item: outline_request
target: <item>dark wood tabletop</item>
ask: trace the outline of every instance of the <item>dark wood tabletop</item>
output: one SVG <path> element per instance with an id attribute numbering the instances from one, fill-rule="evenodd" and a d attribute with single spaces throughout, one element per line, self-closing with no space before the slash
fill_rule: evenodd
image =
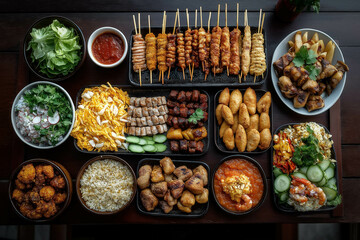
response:
<path id="1" fill-rule="evenodd" d="M 360 12 L 360 2 L 348 0 L 340 1 L 330 0 L 321 2 L 320 13 L 303 12 L 292 22 L 286 23 L 277 19 L 274 12 L 276 0 L 240 1 L 240 13 L 243 18 L 243 11 L 247 8 L 250 25 L 257 25 L 260 7 L 266 14 L 264 26 L 267 36 L 267 60 L 271 61 L 273 52 L 280 41 L 291 32 L 297 29 L 308 27 L 320 30 L 328 34 L 337 41 L 344 55 L 345 60 L 349 67 L 345 88 L 339 100 L 331 109 L 317 116 L 303 116 L 295 113 L 285 106 L 277 95 L 271 81 L 271 74 L 267 76 L 265 83 L 257 88 L 271 91 L 273 103 L 273 115 L 272 124 L 273 130 L 285 123 L 314 121 L 325 125 L 333 135 L 340 179 L 340 189 L 344 202 L 333 211 L 313 214 L 288 214 L 278 211 L 273 203 L 270 164 L 270 150 L 264 153 L 251 156 L 259 162 L 265 171 L 269 188 L 269 192 L 263 205 L 254 213 L 244 216 L 233 216 L 226 213 L 217 206 L 212 195 L 210 198 L 210 208 L 204 216 L 196 218 L 176 218 L 148 216 L 138 212 L 135 200 L 127 210 L 112 216 L 100 216 L 87 212 L 80 204 L 74 190 L 70 206 L 53 223 L 64 224 L 167 223 L 274 223 L 294 223 L 331 222 L 348 223 L 360 221 L 360 176 L 360 163 L 359 159 L 360 147 L 360 133 L 358 125 L 360 121 L 360 109 L 357 105 L 360 101 L 360 77 L 356 73 L 360 66 L 360 62 L 356 60 L 360 52 Z M 216 15 L 218 2 L 200 0 L 168 1 L 164 0 L 154 1 L 119 1 L 113 0 L 93 1 L 53 1 L 37 0 L 35 1 L 0 1 L 0 77 L 1 81 L 0 94 L 0 151 L 2 155 L 0 170 L 0 224 L 24 224 L 28 223 L 17 216 L 11 207 L 8 195 L 8 185 L 11 172 L 23 161 L 34 158 L 45 158 L 57 161 L 67 167 L 74 181 L 81 166 L 95 155 L 80 153 L 74 146 L 74 141 L 71 137 L 62 145 L 50 150 L 37 150 L 22 143 L 13 130 L 10 119 L 10 110 L 15 96 L 24 86 L 39 79 L 30 72 L 24 60 L 22 43 L 26 32 L 33 22 L 42 17 L 53 15 L 65 16 L 74 21 L 82 30 L 86 40 L 95 29 L 105 26 L 113 26 L 122 31 L 129 41 L 133 28 L 132 15 L 140 12 L 143 24 L 147 23 L 147 15 L 151 15 L 152 26 L 161 26 L 163 10 L 167 11 L 168 19 L 174 19 L 176 9 L 180 8 L 183 25 L 185 21 L 185 7 L 193 12 L 201 6 L 205 15 L 211 10 Z M 85 62 L 79 71 L 71 78 L 58 83 L 68 91 L 74 102 L 79 89 L 90 84 L 102 84 L 109 82 L 113 85 L 122 85 L 131 87 L 128 75 L 128 59 L 118 67 L 110 69 L 98 68 L 87 55 Z M 220 160 L 228 155 L 217 150 L 214 141 L 214 134 L 212 126 L 209 132 L 210 146 L 209 151 L 199 158 L 191 157 L 183 158 L 175 157 L 172 159 L 195 160 L 204 161 L 213 169 Z M 228 22 L 236 23 L 236 1 L 228 0 Z M 144 157 L 133 155 L 118 155 L 129 163 L 135 171 L 138 162 Z M 216 92 L 222 88 L 206 87 L 212 101 Z M 221 13 L 219 21 L 224 22 L 225 16 Z M 213 116 L 210 116 L 210 127 L 214 124 Z M 212 21 L 212 27 L 216 24 L 215 16 Z"/>

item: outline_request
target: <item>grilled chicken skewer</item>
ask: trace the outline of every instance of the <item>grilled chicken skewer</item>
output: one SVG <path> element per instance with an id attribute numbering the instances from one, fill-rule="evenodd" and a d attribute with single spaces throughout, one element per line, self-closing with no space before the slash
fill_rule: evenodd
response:
<path id="1" fill-rule="evenodd" d="M 230 32 L 228 27 L 227 26 L 227 4 L 225 4 L 225 27 L 222 28 L 221 37 L 221 43 L 220 47 L 221 53 L 221 66 L 227 68 L 227 75 L 229 75 L 230 56 Z"/>
<path id="2" fill-rule="evenodd" d="M 191 56 L 192 62 L 192 73 L 191 79 L 192 81 L 194 70 L 194 68 L 198 68 L 199 66 L 199 51 L 198 53 L 199 46 L 199 32 L 197 28 L 197 10 L 196 8 L 195 15 L 195 25 L 193 30 L 192 31 L 192 52 Z"/>
<path id="3" fill-rule="evenodd" d="M 134 71 L 139 73 L 139 79 L 140 87 L 142 84 L 141 77 L 141 73 L 142 71 L 147 69 L 146 60 L 146 44 L 141 34 L 140 25 L 140 14 L 139 12 L 138 17 L 139 31 L 137 31 L 136 24 L 135 16 L 133 15 L 134 24 L 135 30 L 135 34 L 133 37 L 133 41 L 134 41 L 132 49 L 132 57 L 133 69 Z"/>
<path id="4" fill-rule="evenodd" d="M 157 53 L 156 55 L 157 49 L 157 39 L 155 35 L 151 32 L 150 21 L 150 15 L 148 15 L 149 33 L 145 36 L 146 50 L 146 65 L 150 72 L 150 83 L 152 83 L 152 71 L 156 69 L 157 63 Z"/>
<path id="5" fill-rule="evenodd" d="M 211 41 L 210 50 L 211 64 L 214 75 L 214 77 L 216 73 L 222 70 L 222 69 L 220 66 L 220 52 L 221 34 L 222 30 L 219 26 L 220 7 L 220 3 L 218 6 L 218 17 L 217 26 L 212 29 Z"/>
<path id="6" fill-rule="evenodd" d="M 180 30 L 180 20 L 179 9 L 177 9 L 178 23 L 178 27 L 179 27 L 177 32 L 176 35 L 177 46 L 176 47 L 177 51 L 177 55 L 178 65 L 182 70 L 183 74 L 183 78 L 185 81 L 185 67 L 186 69 L 185 48 L 184 35 Z"/>
<path id="7" fill-rule="evenodd" d="M 204 70 L 204 64 L 206 53 L 206 48 L 205 50 L 206 44 L 206 31 L 203 27 L 202 18 L 202 7 L 200 7 L 200 20 L 201 26 L 198 31 L 198 35 L 199 43 L 198 48 L 199 58 L 199 62 L 200 60 L 202 67 L 203 72 Z"/>
<path id="8" fill-rule="evenodd" d="M 243 48 L 242 46 L 241 61 L 241 74 L 244 78 L 245 82 L 246 81 L 246 77 L 249 72 L 250 64 L 250 60 L 251 40 L 251 30 L 249 24 L 248 26 L 247 10 L 245 10 L 245 17 L 244 21 L 245 23 L 244 36 L 242 40 Z"/>
<path id="9" fill-rule="evenodd" d="M 157 41 L 157 56 L 158 68 L 160 72 L 159 75 L 159 80 L 162 79 L 162 84 L 164 84 L 164 73 L 167 69 L 166 60 L 166 53 L 167 39 L 167 35 L 165 34 L 166 18 L 166 13 L 164 10 L 162 33 L 158 34 Z"/>
<path id="10" fill-rule="evenodd" d="M 237 27 L 231 31 L 230 36 L 230 50 L 231 54 L 230 61 L 230 68 L 229 70 L 230 74 L 234 75 L 238 75 L 240 71 L 240 49 L 239 42 L 241 38 L 241 32 L 239 28 L 238 27 L 238 14 L 239 4 L 237 4 Z"/>
<path id="11" fill-rule="evenodd" d="M 254 77 L 254 82 L 256 81 L 256 77 L 258 76 L 262 76 L 266 69 L 266 58 L 264 48 L 264 38 L 262 32 L 263 23 L 265 15 L 265 12 L 262 20 L 262 24 L 260 28 L 261 15 L 262 11 L 260 8 L 260 10 L 258 32 L 253 34 L 252 37 L 251 59 L 250 66 L 250 74 L 255 76 Z"/>
<path id="12" fill-rule="evenodd" d="M 210 55 L 211 37 L 212 35 L 210 31 L 210 24 L 211 16 L 211 12 L 209 12 L 208 25 L 208 32 L 207 30 L 205 37 L 206 35 L 205 44 L 205 55 L 204 64 L 205 80 L 206 82 L 207 77 L 210 72 L 211 64 Z"/>
<path id="13" fill-rule="evenodd" d="M 192 37 L 191 30 L 189 24 L 189 18 L 188 9 L 186 9 L 187 18 L 187 22 L 188 28 L 185 32 L 185 56 L 186 64 L 189 68 L 190 76 L 192 80 L 192 76 L 191 67 L 192 61 L 191 57 L 192 51 Z"/>
<path id="14" fill-rule="evenodd" d="M 168 68 L 168 79 L 169 79 L 171 68 L 175 66 L 176 58 L 176 35 L 175 33 L 178 15 L 178 11 L 175 16 L 173 32 L 167 34 L 167 47 L 166 60 L 166 64 Z"/>

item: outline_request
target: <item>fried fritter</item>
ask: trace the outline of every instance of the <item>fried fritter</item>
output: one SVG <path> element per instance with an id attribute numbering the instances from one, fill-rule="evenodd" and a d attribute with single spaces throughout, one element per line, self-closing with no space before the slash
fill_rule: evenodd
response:
<path id="1" fill-rule="evenodd" d="M 18 174 L 17 177 L 20 181 L 26 184 L 30 184 L 30 183 L 34 182 L 35 178 L 35 169 L 32 163 L 24 165 Z"/>

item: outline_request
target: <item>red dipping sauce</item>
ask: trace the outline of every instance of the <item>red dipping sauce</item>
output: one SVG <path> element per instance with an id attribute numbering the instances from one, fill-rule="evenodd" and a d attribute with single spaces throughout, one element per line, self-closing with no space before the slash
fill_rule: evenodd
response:
<path id="1" fill-rule="evenodd" d="M 112 33 L 104 33 L 96 37 L 92 45 L 92 51 L 94 56 L 97 61 L 103 64 L 112 64 L 120 60 L 124 53 L 124 44 L 121 38 L 118 36 Z"/>

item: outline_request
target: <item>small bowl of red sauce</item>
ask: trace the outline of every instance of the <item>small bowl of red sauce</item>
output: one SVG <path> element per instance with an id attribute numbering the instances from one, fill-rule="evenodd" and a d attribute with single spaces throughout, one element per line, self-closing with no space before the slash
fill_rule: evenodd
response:
<path id="1" fill-rule="evenodd" d="M 128 50 L 128 44 L 126 39 L 123 33 L 117 29 L 112 27 L 103 27 L 94 31 L 89 38 L 88 43 L 88 51 L 89 55 L 93 62 L 99 66 L 107 68 L 112 68 L 117 66 L 123 62 L 127 54 Z"/>
<path id="2" fill-rule="evenodd" d="M 267 194 L 267 189 L 266 176 L 260 164 L 250 157 L 243 155 L 232 155 L 221 160 L 216 167 L 212 177 L 212 191 L 216 202 L 221 209 L 230 214 L 237 215 L 246 215 L 258 209 L 263 203 Z"/>

